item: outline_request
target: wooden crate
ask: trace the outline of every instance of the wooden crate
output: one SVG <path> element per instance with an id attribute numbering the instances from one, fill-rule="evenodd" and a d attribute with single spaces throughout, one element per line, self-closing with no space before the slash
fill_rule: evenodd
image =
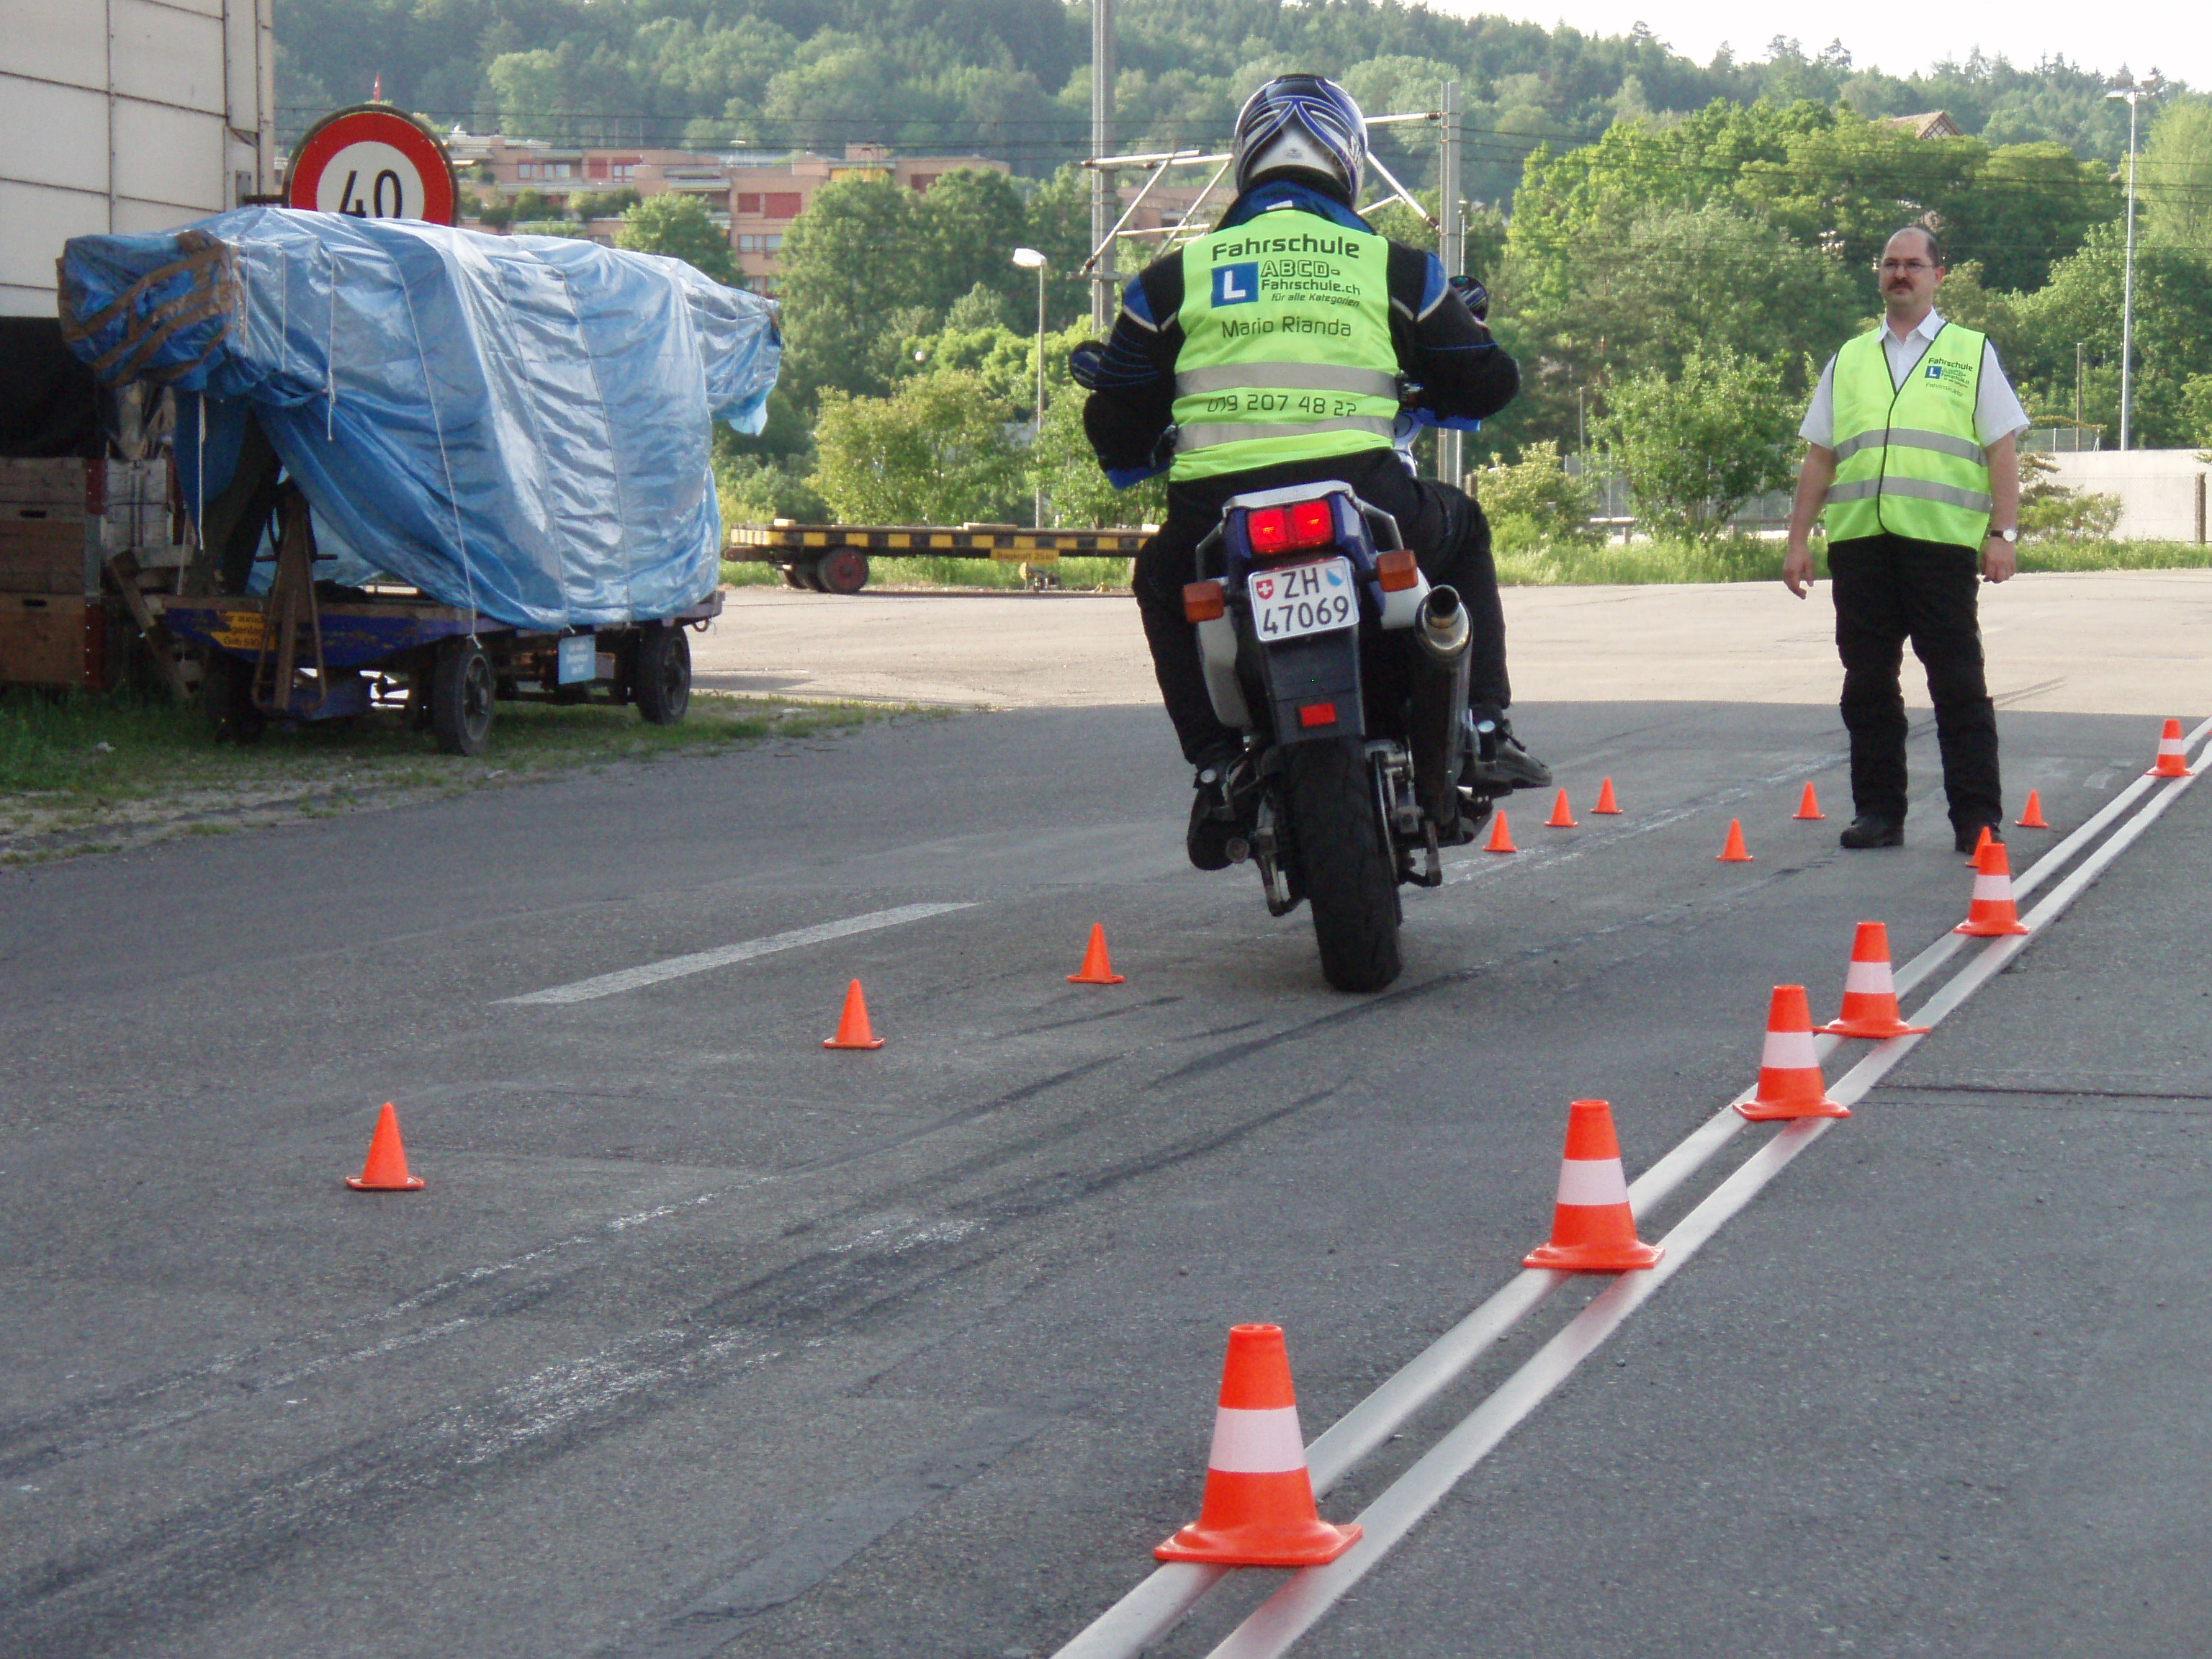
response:
<path id="1" fill-rule="evenodd" d="M 0 592 L 0 683 L 65 686 L 98 684 L 101 677 L 98 671 L 104 622 L 100 605 L 77 594 L 50 595 Z"/>
<path id="2" fill-rule="evenodd" d="M 88 515 L 92 495 L 104 489 L 104 477 L 81 459 L 36 459 L 0 458 L 0 512 L 23 506 L 71 513 L 81 523 Z"/>
<path id="3" fill-rule="evenodd" d="M 0 592 L 68 593 L 83 597 L 88 592 L 87 525 L 82 520 L 54 520 L 9 515 L 9 509 L 0 506 Z"/>

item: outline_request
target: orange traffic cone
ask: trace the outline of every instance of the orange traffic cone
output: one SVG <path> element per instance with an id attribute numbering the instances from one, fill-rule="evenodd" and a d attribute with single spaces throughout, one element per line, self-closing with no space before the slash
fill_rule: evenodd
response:
<path id="1" fill-rule="evenodd" d="M 1608 775 L 1602 780 L 1596 803 L 1590 810 L 1594 815 L 1620 815 L 1622 810 L 1617 805 L 1612 779 Z"/>
<path id="2" fill-rule="evenodd" d="M 829 1049 L 876 1049 L 884 1046 L 884 1040 L 872 1036 L 860 981 L 850 981 L 836 1036 L 823 1041 L 823 1046 Z"/>
<path id="3" fill-rule="evenodd" d="M 1563 788 L 1558 792 L 1552 814 L 1546 823 L 1545 827 L 1559 828 L 1579 827 L 1572 816 L 1566 791 Z"/>
<path id="4" fill-rule="evenodd" d="M 2170 778 L 2193 775 L 2187 765 L 2180 721 L 2177 719 L 2167 719 L 2165 722 L 2155 763 L 2146 775 Z"/>
<path id="5" fill-rule="evenodd" d="M 1814 784 L 1809 781 L 1804 785 L 1798 809 L 1792 817 L 1797 820 L 1825 820 L 1826 814 L 1820 809 Z"/>
<path id="6" fill-rule="evenodd" d="M 2022 815 L 2016 823 L 2016 827 L 2024 828 L 2047 829 L 2051 827 L 2044 817 L 2039 802 L 2039 791 L 2031 789 Z"/>
<path id="7" fill-rule="evenodd" d="M 1849 1117 L 1848 1109 L 1827 1097 L 1814 1050 L 1808 1006 L 1803 986 L 1775 986 L 1772 993 L 1757 1090 L 1752 1101 L 1737 1103 L 1735 1109 L 1747 1120 L 1758 1121 L 1817 1117 Z"/>
<path id="8" fill-rule="evenodd" d="M 1897 1002 L 1885 924 L 1862 921 L 1857 926 L 1838 1018 L 1820 1029 L 1842 1036 L 1880 1040 L 1929 1030 L 1905 1024 Z"/>
<path id="9" fill-rule="evenodd" d="M 1313 1495 L 1282 1332 L 1276 1325 L 1252 1324 L 1231 1328 L 1200 1518 L 1155 1548 L 1156 1559 L 1239 1566 L 1304 1567 L 1329 1562 L 1347 1550 L 1362 1533 L 1359 1524 L 1335 1527 L 1319 1519 Z"/>
<path id="10" fill-rule="evenodd" d="M 1078 973 L 1066 976 L 1068 982 L 1094 985 L 1115 985 L 1125 982 L 1125 976 L 1113 972 L 1102 925 L 1094 922 L 1081 968 Z"/>
<path id="11" fill-rule="evenodd" d="M 1747 849 L 1739 820 L 1732 817 L 1723 851 L 1716 856 L 1718 861 L 1738 862 L 1753 861 L 1753 857 Z"/>
<path id="12" fill-rule="evenodd" d="M 1573 1272 L 1614 1273 L 1649 1267 L 1659 1261 L 1664 1249 L 1638 1240 L 1608 1103 L 1601 1099 L 1571 1102 L 1551 1238 L 1524 1258 L 1524 1267 Z"/>
<path id="13" fill-rule="evenodd" d="M 1984 823 L 1980 829 L 1974 849 L 1966 860 L 1969 865 L 1978 867 L 1983 850 L 1990 844 L 1993 838 L 1991 827 Z"/>
<path id="14" fill-rule="evenodd" d="M 1952 931 L 1977 938 L 2024 934 L 2031 930 L 2018 919 L 2012 891 L 2008 860 L 2004 843 L 1992 840 L 1984 846 L 1978 856 L 1968 918 Z"/>
<path id="15" fill-rule="evenodd" d="M 361 1176 L 345 1177 L 348 1187 L 362 1191 L 411 1191 L 422 1189 L 426 1182 L 409 1173 L 395 1108 L 391 1103 L 384 1103 L 379 1116 Z"/>
<path id="16" fill-rule="evenodd" d="M 1501 808 L 1495 812 L 1492 830 L 1485 851 L 1494 854 L 1514 854 L 1518 850 L 1511 840 L 1506 813 Z"/>

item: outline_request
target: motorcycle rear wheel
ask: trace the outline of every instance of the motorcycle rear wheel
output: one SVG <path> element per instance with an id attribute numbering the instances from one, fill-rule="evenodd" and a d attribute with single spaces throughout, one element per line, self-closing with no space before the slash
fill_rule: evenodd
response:
<path id="1" fill-rule="evenodd" d="M 1395 872 L 1375 806 L 1375 794 L 1363 745 L 1358 738 L 1346 738 L 1291 744 L 1282 753 L 1286 817 L 1297 867 L 1312 911 L 1324 977 L 1334 989 L 1354 993 L 1380 991 L 1401 972 Z"/>

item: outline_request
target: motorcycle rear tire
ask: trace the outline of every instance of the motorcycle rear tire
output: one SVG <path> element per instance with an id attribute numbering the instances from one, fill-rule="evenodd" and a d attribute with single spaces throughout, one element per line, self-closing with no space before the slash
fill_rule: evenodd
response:
<path id="1" fill-rule="evenodd" d="M 1352 993 L 1380 991 L 1402 971 L 1395 875 L 1383 831 L 1376 818 L 1374 792 L 1363 744 L 1357 738 L 1345 738 L 1291 744 L 1282 753 L 1286 813 L 1301 883 L 1311 908 L 1324 976 L 1333 988 Z"/>

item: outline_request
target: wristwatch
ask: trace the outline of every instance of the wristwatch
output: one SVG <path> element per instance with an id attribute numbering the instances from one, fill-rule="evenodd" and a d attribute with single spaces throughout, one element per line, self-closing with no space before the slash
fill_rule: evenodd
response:
<path id="1" fill-rule="evenodd" d="M 2019 533 L 2016 527 L 2010 527 L 2002 530 L 1992 530 L 1989 532 L 1991 538 L 2002 540 L 2008 544 L 2016 545 L 2019 538 Z"/>

